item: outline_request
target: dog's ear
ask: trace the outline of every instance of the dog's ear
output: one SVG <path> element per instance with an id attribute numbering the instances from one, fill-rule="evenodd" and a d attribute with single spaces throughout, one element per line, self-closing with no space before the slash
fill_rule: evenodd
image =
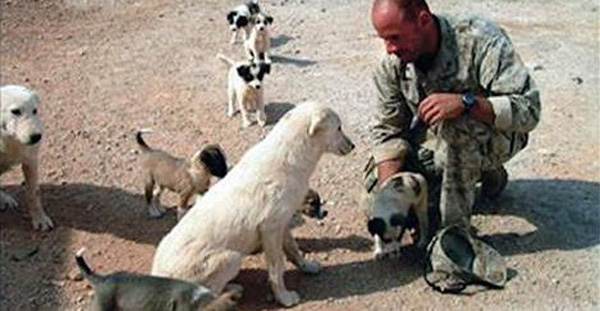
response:
<path id="1" fill-rule="evenodd" d="M 266 16 L 266 20 L 268 24 L 272 24 L 274 20 L 272 16 Z"/>
<path id="2" fill-rule="evenodd" d="M 312 114 L 310 118 L 310 123 L 308 132 L 309 136 L 314 136 L 319 130 L 323 129 L 326 123 L 328 116 L 327 112 L 322 110 L 319 110 L 319 111 Z"/>
<path id="3" fill-rule="evenodd" d="M 199 159 L 207 168 L 212 175 L 217 177 L 222 178 L 227 174 L 228 170 L 225 156 L 221 149 L 218 145 L 206 145 L 201 151 L 199 155 Z"/>
<path id="4" fill-rule="evenodd" d="M 239 16 L 236 23 L 236 26 L 240 27 L 244 27 L 248 25 L 249 21 L 247 17 L 245 16 Z"/>
<path id="5" fill-rule="evenodd" d="M 260 66 L 264 73 L 269 74 L 270 74 L 271 70 L 271 64 L 269 63 L 260 63 Z"/>
<path id="6" fill-rule="evenodd" d="M 384 235 L 386 226 L 384 221 L 380 218 L 375 218 L 368 221 L 368 229 L 369 233 L 373 236 L 377 235 L 381 237 L 382 236 Z"/>
<path id="7" fill-rule="evenodd" d="M 236 68 L 236 69 L 239 76 L 245 79 L 250 75 L 250 67 L 246 65 L 241 65 Z"/>
<path id="8" fill-rule="evenodd" d="M 227 19 L 229 23 L 229 24 L 233 24 L 234 22 L 234 18 L 237 13 L 234 11 L 230 11 L 227 15 Z"/>

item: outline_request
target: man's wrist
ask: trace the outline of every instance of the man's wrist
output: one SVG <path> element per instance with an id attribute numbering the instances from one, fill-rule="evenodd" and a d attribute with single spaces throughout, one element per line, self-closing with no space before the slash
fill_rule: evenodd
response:
<path id="1" fill-rule="evenodd" d="M 472 109 L 476 106 L 478 102 L 477 99 L 471 91 L 468 90 L 462 94 L 461 99 L 462 104 L 464 108 L 464 113 L 470 113 Z"/>

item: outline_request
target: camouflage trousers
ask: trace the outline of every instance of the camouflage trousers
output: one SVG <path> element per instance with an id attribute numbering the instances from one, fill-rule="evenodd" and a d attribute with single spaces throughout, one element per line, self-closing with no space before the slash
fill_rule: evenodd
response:
<path id="1" fill-rule="evenodd" d="M 445 121 L 427 130 L 426 137 L 423 143 L 411 143 L 412 148 L 405 158 L 402 170 L 420 173 L 425 177 L 428 183 L 430 214 L 437 218 L 433 227 L 444 227 L 454 224 L 470 225 L 470 220 L 475 197 L 476 186 L 485 172 L 498 169 L 526 146 L 528 141 L 528 133 L 508 133 L 498 131 L 491 126 L 464 116 L 455 120 Z M 364 169 L 364 185 L 369 196 L 378 183 L 376 164 L 372 157 Z"/>

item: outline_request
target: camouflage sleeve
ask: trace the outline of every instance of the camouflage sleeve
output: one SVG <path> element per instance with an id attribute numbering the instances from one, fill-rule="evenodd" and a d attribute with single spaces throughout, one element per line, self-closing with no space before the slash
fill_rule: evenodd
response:
<path id="1" fill-rule="evenodd" d="M 481 63 L 479 71 L 481 85 L 487 90 L 489 95 L 488 99 L 491 103 L 495 114 L 495 126 L 500 130 L 512 132 L 531 132 L 539 122 L 541 107 L 539 92 L 528 71 L 515 51 L 509 39 L 504 35 L 493 38 L 481 55 Z"/>
<path id="2" fill-rule="evenodd" d="M 386 56 L 380 61 L 373 74 L 374 85 L 377 93 L 376 116 L 375 124 L 371 126 L 370 130 L 371 140 L 374 145 L 373 154 L 376 163 L 380 163 L 387 160 L 398 159 L 402 162 L 408 150 L 409 145 L 406 139 L 408 136 L 408 130 L 412 116 L 412 114 L 401 91 L 401 66 L 399 61 L 396 57 L 390 56 Z"/>

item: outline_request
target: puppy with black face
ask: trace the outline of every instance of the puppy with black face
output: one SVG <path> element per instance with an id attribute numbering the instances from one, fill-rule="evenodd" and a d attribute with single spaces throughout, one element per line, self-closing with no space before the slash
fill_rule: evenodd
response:
<path id="1" fill-rule="evenodd" d="M 250 119 L 250 114 L 255 113 L 258 124 L 263 128 L 266 124 L 266 116 L 264 104 L 264 91 L 263 80 L 266 74 L 270 74 L 270 64 L 262 62 L 257 63 L 253 62 L 243 61 L 236 62 L 223 55 L 219 54 L 216 56 L 231 66 L 228 75 L 228 104 L 227 115 L 232 118 L 238 110 L 241 111 L 243 127 L 248 127 L 253 123 Z"/>
<path id="2" fill-rule="evenodd" d="M 232 36 L 229 44 L 234 44 L 236 40 L 238 31 L 242 31 L 244 34 L 244 39 L 245 41 L 248 37 L 250 29 L 255 17 L 260 11 L 260 7 L 257 0 L 251 0 L 243 4 L 238 6 L 231 10 L 227 15 L 227 19 L 230 26 L 230 30 L 232 31 Z"/>
<path id="3" fill-rule="evenodd" d="M 369 215 L 368 230 L 374 236 L 375 242 L 374 257 L 379 260 L 391 253 L 398 253 L 401 245 L 401 240 L 406 230 L 411 229 L 417 229 L 419 237 L 417 243 L 417 247 L 423 247 L 427 244 L 429 219 L 427 197 L 427 184 L 425 178 L 420 174 L 409 172 L 401 172 L 394 175 L 384 182 L 379 189 L 373 193 L 370 204 L 372 208 Z"/>
<path id="4" fill-rule="evenodd" d="M 270 44 L 269 27 L 273 22 L 273 17 L 260 13 L 255 17 L 253 26 L 249 37 L 244 42 L 245 49 L 249 59 L 256 62 L 265 62 L 270 64 L 271 62 L 269 55 Z"/>

